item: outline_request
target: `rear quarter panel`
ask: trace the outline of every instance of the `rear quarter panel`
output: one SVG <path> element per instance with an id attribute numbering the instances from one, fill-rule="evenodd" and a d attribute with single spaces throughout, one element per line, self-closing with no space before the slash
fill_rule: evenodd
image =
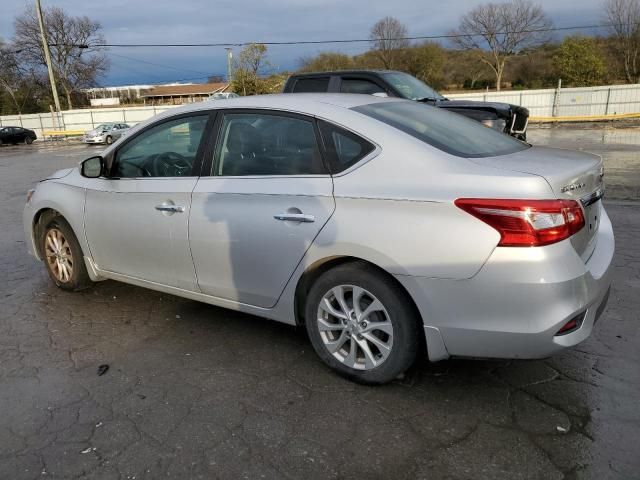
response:
<path id="1" fill-rule="evenodd" d="M 460 197 L 529 198 L 548 198 L 552 193 L 546 181 L 539 176 L 482 167 L 462 158 L 450 156 L 410 137 L 402 138 L 390 136 L 382 145 L 378 155 L 348 174 L 334 177 L 334 193 L 336 201 L 336 211 L 313 245 L 306 260 L 311 264 L 324 256 L 335 255 L 349 255 L 369 260 L 393 274 L 456 279 L 470 278 L 480 269 L 499 241 L 499 234 L 492 228 L 456 207 L 453 202 Z"/>

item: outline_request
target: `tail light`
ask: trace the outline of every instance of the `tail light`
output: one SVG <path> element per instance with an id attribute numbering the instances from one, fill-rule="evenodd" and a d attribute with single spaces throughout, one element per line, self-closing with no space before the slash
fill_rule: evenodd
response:
<path id="1" fill-rule="evenodd" d="M 455 205 L 470 214 L 481 220 L 498 231 L 501 236 L 498 246 L 510 246 L 515 247 L 538 246 L 553 244 L 570 237 L 584 227 L 585 223 L 583 212 L 578 202 L 571 200 L 524 200 L 502 199 L 467 199 L 463 198 L 455 200 Z"/>

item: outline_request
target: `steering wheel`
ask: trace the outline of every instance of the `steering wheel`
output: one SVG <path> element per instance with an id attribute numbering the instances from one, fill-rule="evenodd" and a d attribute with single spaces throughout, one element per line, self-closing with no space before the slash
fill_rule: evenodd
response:
<path id="1" fill-rule="evenodd" d="M 133 167 L 140 172 L 142 177 L 148 177 L 152 176 L 150 171 L 146 168 L 143 166 L 137 165 L 136 163 L 129 161 L 125 159 L 122 159 L 117 162 L 123 165 L 125 164 L 130 166 Z"/>
<path id="2" fill-rule="evenodd" d="M 164 177 L 170 177 L 185 176 L 189 174 L 193 166 L 188 162 L 186 158 L 178 153 L 169 151 L 171 152 L 166 152 L 156 155 L 151 161 L 151 169 L 155 176 Z"/>

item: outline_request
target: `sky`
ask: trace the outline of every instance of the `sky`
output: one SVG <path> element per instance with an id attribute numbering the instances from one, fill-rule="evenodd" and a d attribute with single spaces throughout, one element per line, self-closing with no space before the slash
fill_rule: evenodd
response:
<path id="1" fill-rule="evenodd" d="M 85 15 L 100 22 L 108 43 L 198 43 L 284 41 L 367 38 L 372 25 L 383 16 L 393 16 L 406 25 L 410 36 L 445 34 L 457 26 L 460 16 L 485 0 L 182 0 L 116 0 L 98 1 L 76 0 L 41 0 L 43 7 L 57 6 L 74 15 Z M 99 81 L 102 86 L 133 84 L 149 84 L 176 81 L 204 82 L 209 75 L 224 75 L 226 71 L 226 51 L 221 47 L 198 48 L 111 48 L 106 52 L 112 64 L 109 73 Z M 603 23 L 602 0 L 538 0 L 557 27 Z M 322 51 L 338 51 L 353 55 L 368 49 L 368 44 L 357 44 L 297 46 L 271 46 L 267 52 L 271 66 L 266 73 L 296 69 L 301 57 L 313 55 Z M 8 41 L 13 35 L 13 18 L 34 2 L 25 0 L 1 0 L 0 37 Z M 241 49 L 235 46 L 234 54 Z"/>

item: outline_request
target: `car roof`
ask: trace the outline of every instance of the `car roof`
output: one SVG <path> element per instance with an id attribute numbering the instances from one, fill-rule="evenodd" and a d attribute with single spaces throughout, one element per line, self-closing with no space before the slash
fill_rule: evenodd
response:
<path id="1" fill-rule="evenodd" d="M 302 73 L 296 73 L 291 75 L 291 78 L 297 78 L 311 76 L 343 75 L 362 74 L 373 74 L 398 73 L 405 73 L 394 70 L 376 69 L 362 70 L 343 70 L 325 71 Z"/>
<path id="2" fill-rule="evenodd" d="M 330 105 L 347 109 L 369 104 L 387 102 L 408 101 L 397 98 L 385 98 L 366 94 L 322 93 L 288 93 L 284 94 L 273 94 L 249 96 L 216 100 L 207 100 L 182 106 L 165 112 L 173 114 L 210 109 L 229 108 L 259 108 L 293 110 L 303 113 L 314 115 L 319 106 Z"/>

